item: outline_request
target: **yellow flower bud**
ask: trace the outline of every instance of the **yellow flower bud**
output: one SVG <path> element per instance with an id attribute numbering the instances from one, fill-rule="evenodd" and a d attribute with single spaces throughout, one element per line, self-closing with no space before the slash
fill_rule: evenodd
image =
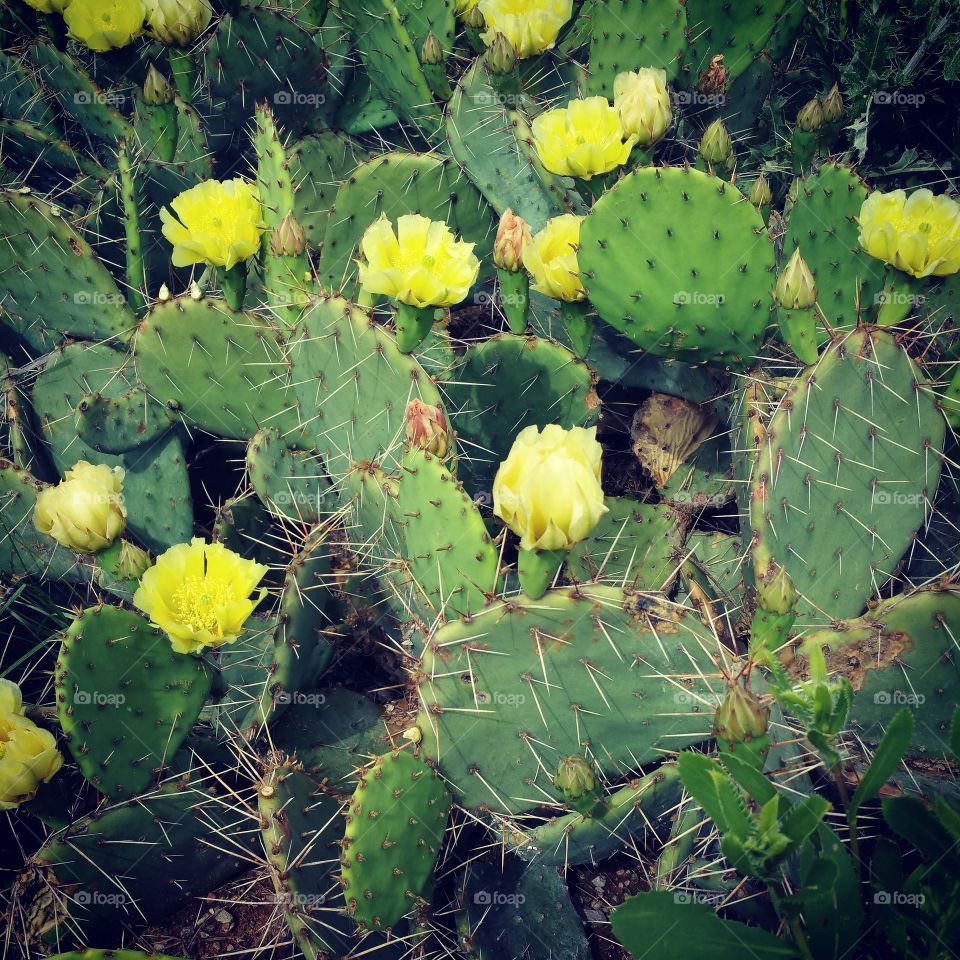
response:
<path id="1" fill-rule="evenodd" d="M 770 185 L 766 177 L 762 173 L 753 183 L 749 192 L 748 197 L 751 204 L 758 207 L 769 205 L 772 201 L 773 197 Z"/>
<path id="2" fill-rule="evenodd" d="M 727 130 L 721 119 L 717 118 L 706 128 L 699 145 L 699 154 L 706 163 L 717 166 L 728 165 L 733 158 L 733 148 L 731 139 Z"/>
<path id="3" fill-rule="evenodd" d="M 403 731 L 403 738 L 414 744 L 420 743 L 422 739 L 422 732 L 419 726 L 413 726 Z"/>
<path id="4" fill-rule="evenodd" d="M 423 449 L 440 458 L 445 456 L 451 445 L 452 440 L 444 412 L 439 407 L 426 404 L 417 398 L 408 402 L 405 412 L 406 424 L 405 434 L 407 442 L 412 446 Z"/>
<path id="5" fill-rule="evenodd" d="M 504 76 L 513 72 L 519 59 L 517 52 L 510 40 L 503 34 L 498 32 L 493 41 L 489 46 L 487 60 L 490 70 L 494 74 Z"/>
<path id="6" fill-rule="evenodd" d="M 110 546 L 126 527 L 126 514 L 122 494 L 123 468 L 92 464 L 79 460 L 67 473 L 63 481 L 42 491 L 37 498 L 34 514 L 35 527 L 69 549 L 82 552 L 97 551 Z"/>
<path id="7" fill-rule="evenodd" d="M 149 34 L 155 39 L 168 46 L 186 47 L 192 44 L 208 26 L 213 12 L 209 0 L 145 0 L 147 8 L 147 26 Z"/>
<path id="8" fill-rule="evenodd" d="M 157 106 L 174 103 L 175 95 L 173 88 L 162 74 L 151 64 L 148 71 L 144 84 L 143 96 L 145 104 Z"/>
<path id="9" fill-rule="evenodd" d="M 869 254 L 915 277 L 944 276 L 957 273 L 960 268 L 960 203 L 944 195 L 934 195 L 929 189 L 918 189 L 908 196 L 902 189 L 887 193 L 876 191 L 864 201 L 859 218 L 861 247 Z"/>
<path id="10" fill-rule="evenodd" d="M 727 694 L 716 712 L 714 720 L 714 735 L 730 744 L 738 744 L 750 741 L 765 734 L 768 730 L 770 709 L 762 705 L 758 697 L 750 690 L 737 682 L 732 682 L 728 687 Z"/>
<path id="11" fill-rule="evenodd" d="M 672 122 L 672 108 L 664 69 L 642 68 L 634 72 L 625 72 L 617 75 L 614 82 L 614 103 L 620 117 L 624 134 L 636 136 L 638 144 L 643 147 L 653 145 L 661 139 Z"/>
<path id="12" fill-rule="evenodd" d="M 842 95 L 837 84 L 834 84 L 824 99 L 822 106 L 822 112 L 824 121 L 831 123 L 836 123 L 842 119 L 844 111 L 844 105 Z"/>
<path id="13" fill-rule="evenodd" d="M 484 19 L 482 14 L 476 5 L 477 0 L 472 0 L 472 5 L 469 5 L 460 15 L 464 26 L 476 30 L 480 29 L 484 27 Z M 469 4 L 471 0 L 466 0 Z"/>
<path id="14" fill-rule="evenodd" d="M 600 481 L 602 449 L 596 439 L 596 427 L 567 429 L 552 423 L 541 430 L 535 425 L 528 426 L 517 435 L 507 459 L 501 463 L 493 484 L 494 512 L 518 535 L 522 550 L 562 550 L 587 537 L 607 510 Z"/>
<path id="15" fill-rule="evenodd" d="M 271 251 L 278 256 L 300 256 L 306 249 L 307 243 L 305 230 L 296 218 L 292 212 L 288 212 L 273 230 L 270 239 Z"/>
<path id="16" fill-rule="evenodd" d="M 417 308 L 453 306 L 463 300 L 477 279 L 480 264 L 473 252 L 474 244 L 456 240 L 446 224 L 413 214 L 399 217 L 395 231 L 392 223 L 384 216 L 367 228 L 360 242 L 360 249 L 363 259 L 358 261 L 360 285 L 366 293 L 382 295 Z"/>
<path id="17" fill-rule="evenodd" d="M 125 47 L 143 33 L 146 10 L 141 0 L 72 0 L 62 14 L 71 37 L 95 52 L 104 52 Z"/>
<path id="18" fill-rule="evenodd" d="M 511 209 L 507 209 L 501 218 L 493 250 L 494 263 L 498 268 L 513 273 L 519 272 L 523 267 L 523 253 L 532 240 L 532 233 L 528 224 L 521 218 L 515 215 Z"/>
<path id="19" fill-rule="evenodd" d="M 617 110 L 602 96 L 570 101 L 566 107 L 546 111 L 535 118 L 532 124 L 532 133 L 538 156 L 546 169 L 556 174 L 587 179 L 609 171 L 625 163 L 637 139 L 636 135 L 626 136 Z"/>
<path id="20" fill-rule="evenodd" d="M 438 38 L 431 30 L 424 41 L 421 54 L 421 63 L 425 65 L 438 65 L 442 64 L 444 59 L 442 47 Z"/>
<path id="21" fill-rule="evenodd" d="M 167 633 L 175 652 L 184 654 L 197 653 L 206 648 L 215 648 L 238 639 L 245 623 L 267 591 L 255 589 L 268 571 L 268 566 L 244 558 L 219 543 L 208 544 L 198 537 L 189 544 L 178 544 L 165 551 L 144 574 L 133 598 L 133 604 L 147 615 L 153 625 Z"/>
<path id="22" fill-rule="evenodd" d="M 0 678 L 0 810 L 10 810 L 33 798 L 40 784 L 49 781 L 61 767 L 64 759 L 57 749 L 54 736 L 48 731 L 38 726 L 26 716 L 19 687 L 11 681 Z"/>
<path id="23" fill-rule="evenodd" d="M 477 7 L 484 19 L 487 29 L 482 35 L 484 42 L 491 45 L 497 33 L 503 33 L 515 49 L 520 58 L 528 58 L 553 47 L 561 29 L 571 19 L 573 8 L 573 0 L 479 0 Z"/>
<path id="24" fill-rule="evenodd" d="M 777 302 L 786 309 L 808 309 L 816 303 L 818 293 L 812 273 L 797 248 L 794 252 L 778 279 L 775 291 Z"/>
<path id="25" fill-rule="evenodd" d="M 476 8 L 478 0 L 455 0 L 454 5 L 454 10 L 456 15 L 462 18 L 466 14 Z"/>
<path id="26" fill-rule="evenodd" d="M 174 266 L 183 267 L 198 263 L 230 269 L 236 264 L 254 255 L 260 249 L 260 240 L 264 229 L 260 197 L 256 187 L 240 178 L 227 181 L 205 181 L 179 194 L 170 205 L 172 209 L 160 208 L 163 235 L 173 246 L 172 261 Z"/>
<path id="27" fill-rule="evenodd" d="M 128 541 L 122 540 L 116 566 L 117 574 L 125 579 L 134 580 L 139 580 L 145 572 L 151 565 L 151 558 L 148 552 Z"/>
<path id="28" fill-rule="evenodd" d="M 816 132 L 822 128 L 824 119 L 823 109 L 818 97 L 814 97 L 803 106 L 797 116 L 796 125 L 799 129 L 805 132 Z"/>
<path id="29" fill-rule="evenodd" d="M 581 281 L 577 256 L 582 218 L 571 214 L 565 214 L 550 220 L 525 248 L 522 255 L 524 265 L 534 279 L 533 289 L 558 301 L 575 302 L 585 299 L 585 289 Z"/>

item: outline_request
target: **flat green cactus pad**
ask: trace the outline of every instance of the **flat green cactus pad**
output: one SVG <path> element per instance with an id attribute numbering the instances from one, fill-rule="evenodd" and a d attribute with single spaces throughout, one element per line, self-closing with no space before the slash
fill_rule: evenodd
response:
<path id="1" fill-rule="evenodd" d="M 603 319 L 645 350 L 656 354 L 739 368 L 750 365 L 760 348 L 771 320 L 774 251 L 758 212 L 729 183 L 693 169 L 647 167 L 630 174 L 598 200 L 582 227 L 579 263 L 591 301 Z"/>
<path id="2" fill-rule="evenodd" d="M 90 246 L 67 222 L 65 210 L 28 193 L 2 190 L 0 194 L 0 270 L 4 289 L 0 306 L 15 330 L 32 347 L 41 352 L 52 349 L 66 337 L 101 340 L 132 335 L 136 321 L 114 279 L 94 254 Z"/>
<path id="3" fill-rule="evenodd" d="M 251 438 L 261 427 L 297 428 L 297 415 L 292 394 L 287 387 L 282 345 L 274 328 L 251 313 L 233 313 L 221 301 L 181 297 L 155 306 L 141 325 L 135 348 L 137 373 L 152 397 L 162 403 L 175 403 L 186 420 L 221 437 L 241 439 Z"/>
<path id="4" fill-rule="evenodd" d="M 339 298 L 321 298 L 312 305 L 288 346 L 288 357 L 293 369 L 292 380 L 303 418 L 303 430 L 310 436 L 314 448 L 326 458 L 327 471 L 335 478 L 351 471 L 355 463 L 378 463 L 390 456 L 398 459 L 404 434 L 404 414 L 408 400 L 419 399 L 430 405 L 442 405 L 437 389 L 414 358 L 400 353 L 393 337 L 362 310 Z"/>
<path id="5" fill-rule="evenodd" d="M 492 604 L 468 621 L 449 624 L 438 631 L 427 646 L 418 678 L 422 707 L 419 717 L 425 755 L 436 761 L 462 805 L 512 813 L 560 800 L 550 780 L 560 757 L 587 750 L 604 773 L 613 775 L 707 738 L 720 684 L 712 656 L 719 651 L 717 641 L 695 615 L 605 586 L 550 591 L 536 603 L 519 598 Z"/>
<path id="6" fill-rule="evenodd" d="M 407 749 L 380 756 L 362 775 L 346 811 L 346 828 L 342 844 L 342 879 L 348 912 L 367 929 L 390 929 L 411 909 L 427 889 L 442 844 L 452 801 L 437 773 L 421 759 Z"/>
<path id="7" fill-rule="evenodd" d="M 798 248 L 817 282 L 818 302 L 833 328 L 853 327 L 859 319 L 868 320 L 877 314 L 877 299 L 883 289 L 886 270 L 885 264 L 863 252 L 859 244 L 859 227 L 857 219 L 869 191 L 852 169 L 833 163 L 824 163 L 816 173 L 795 181 L 796 198 L 789 213 L 781 261 L 783 266 Z M 821 330 L 820 343 L 826 342 L 827 334 Z"/>
<path id="8" fill-rule="evenodd" d="M 816 364 L 806 369 L 785 393 L 768 425 L 755 462 L 751 488 L 751 523 L 754 541 L 754 565 L 765 571 L 772 562 L 785 567 L 800 595 L 799 617 L 814 623 L 860 615 L 867 601 L 896 571 L 936 493 L 940 474 L 945 422 L 930 391 L 921 386 L 922 373 L 890 334 L 868 328 L 855 331 L 826 349 Z"/>
<path id="9" fill-rule="evenodd" d="M 172 652 L 168 637 L 138 614 L 114 606 L 85 609 L 64 634 L 56 669 L 58 716 L 74 758 L 87 780 L 110 797 L 128 797 L 144 789 L 180 746 L 198 716 L 210 688 L 210 678 L 202 659 Z"/>

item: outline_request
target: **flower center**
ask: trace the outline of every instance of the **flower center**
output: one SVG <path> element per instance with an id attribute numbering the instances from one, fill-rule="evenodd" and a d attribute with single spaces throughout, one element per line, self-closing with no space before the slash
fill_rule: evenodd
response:
<path id="1" fill-rule="evenodd" d="M 200 576 L 186 578 L 179 588 L 174 593 L 171 604 L 180 621 L 198 630 L 206 630 L 216 633 L 218 626 L 217 612 L 228 602 L 228 584 L 222 581 Z"/>

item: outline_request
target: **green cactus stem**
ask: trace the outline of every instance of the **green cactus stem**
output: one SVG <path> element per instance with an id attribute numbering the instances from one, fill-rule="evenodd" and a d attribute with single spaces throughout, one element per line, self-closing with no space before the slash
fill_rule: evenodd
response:
<path id="1" fill-rule="evenodd" d="M 436 308 L 429 306 L 421 308 L 398 302 L 396 314 L 396 343 L 401 353 L 410 354 L 425 340 L 432 327 Z"/>
<path id="2" fill-rule="evenodd" d="M 518 575 L 525 594 L 532 600 L 540 600 L 552 585 L 567 556 L 567 550 L 534 550 L 520 549 L 518 557 Z"/>
<path id="3" fill-rule="evenodd" d="M 124 226 L 126 238 L 126 262 L 127 300 L 133 310 L 138 313 L 142 312 L 146 305 L 144 291 L 147 286 L 146 269 L 141 238 L 141 226 L 135 185 L 130 164 L 129 145 L 125 140 L 118 153 L 118 167 L 120 178 L 120 191 L 124 212 Z"/>
<path id="4" fill-rule="evenodd" d="M 242 311 L 246 293 L 248 269 L 246 261 L 240 261 L 231 268 L 222 272 L 221 286 L 224 297 L 229 307 L 235 311 Z"/>
<path id="5" fill-rule="evenodd" d="M 586 357 L 593 340 L 593 331 L 594 323 L 592 313 L 592 308 L 587 300 L 575 302 L 561 302 L 561 312 L 562 320 L 575 352 L 581 358 Z"/>
<path id="6" fill-rule="evenodd" d="M 528 322 L 530 306 L 530 282 L 529 275 L 526 271 L 514 272 L 498 268 L 497 272 L 500 289 L 500 302 L 510 330 L 516 334 L 521 335 L 525 333 Z"/>
<path id="7" fill-rule="evenodd" d="M 196 84 L 196 65 L 189 50 L 169 46 L 168 51 L 168 61 L 171 73 L 179 96 L 187 104 L 193 104 L 194 91 Z"/>

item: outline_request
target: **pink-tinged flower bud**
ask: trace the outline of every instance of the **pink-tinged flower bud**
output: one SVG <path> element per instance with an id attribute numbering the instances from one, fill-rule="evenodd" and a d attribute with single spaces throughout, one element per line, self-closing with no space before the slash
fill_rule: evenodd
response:
<path id="1" fill-rule="evenodd" d="M 523 268 L 523 254 L 526 247 L 532 240 L 532 232 L 528 224 L 521 218 L 515 215 L 511 209 L 507 209 L 501 218 L 494 246 L 494 262 L 497 267 L 512 273 L 520 272 Z"/>
<path id="2" fill-rule="evenodd" d="M 299 222 L 292 213 L 287 213 L 280 222 L 273 230 L 270 238 L 271 250 L 276 256 L 299 256 L 304 253 L 307 243 L 305 231 Z"/>
<path id="3" fill-rule="evenodd" d="M 417 398 L 408 403 L 405 411 L 406 421 L 406 438 L 410 446 L 420 448 L 440 458 L 444 457 L 450 448 L 452 439 L 448 427 L 446 416 L 439 407 L 426 404 Z"/>

